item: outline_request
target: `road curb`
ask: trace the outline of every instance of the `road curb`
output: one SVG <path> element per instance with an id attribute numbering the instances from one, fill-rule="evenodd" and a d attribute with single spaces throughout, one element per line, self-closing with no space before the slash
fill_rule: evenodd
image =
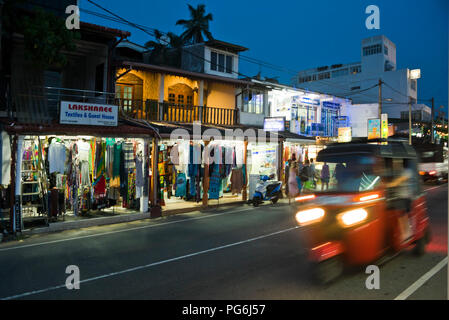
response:
<path id="1" fill-rule="evenodd" d="M 47 226 L 28 230 L 24 230 L 21 234 L 24 236 L 64 231 L 84 228 L 96 226 L 102 226 L 148 219 L 152 217 L 149 211 L 146 213 L 134 213 L 126 215 L 120 215 L 109 217 L 90 218 L 90 219 L 74 221 L 67 221 L 51 223 Z M 233 207 L 247 204 L 247 201 L 241 201 L 243 200 L 230 203 L 219 204 L 215 205 L 209 205 L 206 207 L 197 207 L 168 210 L 163 210 L 161 218 L 175 215 L 185 213 L 195 212 L 195 211 L 207 213 L 220 208 L 224 208 Z M 279 205 L 288 205 L 288 203 L 279 202 Z M 153 218 L 154 219 L 161 219 L 159 218 Z"/>

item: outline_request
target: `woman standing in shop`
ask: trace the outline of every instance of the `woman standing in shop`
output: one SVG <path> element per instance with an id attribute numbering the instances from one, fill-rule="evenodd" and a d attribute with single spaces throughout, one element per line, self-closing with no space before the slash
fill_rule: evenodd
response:
<path id="1" fill-rule="evenodd" d="M 299 177 L 297 175 L 297 171 L 298 171 L 296 162 L 292 162 L 290 166 L 289 176 L 288 180 L 288 184 L 289 196 L 292 197 L 296 197 L 300 192 L 300 181 L 298 182 Z"/>

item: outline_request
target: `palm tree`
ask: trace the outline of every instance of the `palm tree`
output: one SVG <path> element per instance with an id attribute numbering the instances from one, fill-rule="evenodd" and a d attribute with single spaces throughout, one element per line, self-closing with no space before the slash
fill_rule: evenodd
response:
<path id="1" fill-rule="evenodd" d="M 186 20 L 182 19 L 177 21 L 175 25 L 182 25 L 186 29 L 181 35 L 185 42 L 194 43 L 199 43 L 204 42 L 203 34 L 209 40 L 213 40 L 213 36 L 209 31 L 209 21 L 213 20 L 212 14 L 205 14 L 205 4 L 199 4 L 196 9 L 188 4 L 188 8 L 190 12 L 190 20 Z"/>
<path id="2" fill-rule="evenodd" d="M 180 66 L 181 53 L 181 49 L 185 44 L 183 38 L 171 32 L 166 33 L 166 34 L 156 29 L 154 32 L 155 41 L 152 40 L 145 43 L 145 47 L 151 50 L 150 58 L 150 62 L 159 65 L 168 65 L 176 67 Z"/>

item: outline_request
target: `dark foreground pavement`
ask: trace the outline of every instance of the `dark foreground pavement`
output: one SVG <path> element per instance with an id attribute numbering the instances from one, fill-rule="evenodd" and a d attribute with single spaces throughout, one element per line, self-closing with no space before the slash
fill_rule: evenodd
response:
<path id="1" fill-rule="evenodd" d="M 292 213 L 287 205 L 263 206 L 256 209 L 246 205 L 231 210 L 179 215 L 154 221 L 142 221 L 31 237 L 20 242 L 1 244 L 0 249 L 0 298 L 19 299 L 223 299 L 393 299 L 408 289 L 407 299 L 447 299 L 447 264 L 422 285 L 409 288 L 418 280 L 447 256 L 447 220 L 448 212 L 447 185 L 436 187 L 427 186 L 428 203 L 433 235 L 427 254 L 417 258 L 409 252 L 405 252 L 380 267 L 380 290 L 366 290 L 365 283 L 367 276 L 362 269 L 348 272 L 337 282 L 325 287 L 314 284 L 309 274 L 305 255 L 300 242 L 300 229 L 296 228 Z M 65 286 L 67 265 L 79 266 L 81 282 L 79 290 L 68 290 Z"/>

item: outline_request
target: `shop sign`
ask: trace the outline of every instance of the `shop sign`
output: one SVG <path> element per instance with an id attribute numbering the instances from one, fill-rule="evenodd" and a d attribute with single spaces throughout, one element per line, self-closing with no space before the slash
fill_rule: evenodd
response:
<path id="1" fill-rule="evenodd" d="M 352 134 L 351 127 L 339 127 L 338 130 L 338 142 L 341 143 L 350 142 L 352 139 Z"/>
<path id="2" fill-rule="evenodd" d="M 302 103 L 306 104 L 315 105 L 319 106 L 320 104 L 320 100 L 318 99 L 313 99 L 306 97 L 302 97 L 300 101 Z"/>
<path id="3" fill-rule="evenodd" d="M 381 137 L 381 120 L 379 119 L 368 119 L 368 139 L 377 139 Z"/>
<path id="4" fill-rule="evenodd" d="M 97 126 L 118 126 L 118 106 L 114 105 L 100 104 L 85 103 L 65 101 L 61 101 L 60 116 L 60 124 L 67 124 L 88 125 Z"/>
<path id="5" fill-rule="evenodd" d="M 335 118 L 335 124 L 336 128 L 347 127 L 349 126 L 349 118 L 346 116 L 339 116 Z"/>
<path id="6" fill-rule="evenodd" d="M 285 131 L 285 117 L 275 117 L 271 118 L 265 118 L 264 121 L 264 131 Z"/>
<path id="7" fill-rule="evenodd" d="M 341 106 L 341 104 L 339 103 L 337 103 L 329 101 L 323 101 L 322 106 L 323 104 L 323 108 L 324 107 L 335 109 L 339 109 Z"/>

